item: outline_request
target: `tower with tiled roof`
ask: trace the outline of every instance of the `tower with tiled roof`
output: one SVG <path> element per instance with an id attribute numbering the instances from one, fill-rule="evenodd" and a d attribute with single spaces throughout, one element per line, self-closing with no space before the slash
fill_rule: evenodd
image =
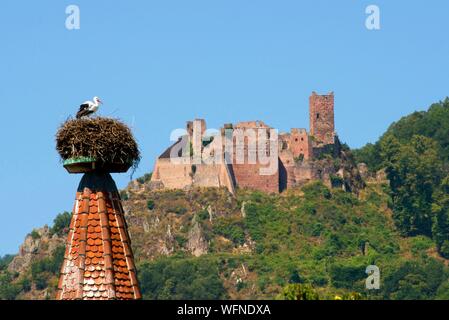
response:
<path id="1" fill-rule="evenodd" d="M 64 160 L 64 167 L 71 173 L 84 173 L 76 193 L 75 202 L 66 247 L 56 298 L 62 300 L 108 300 L 115 299 L 128 300 L 141 298 L 136 269 L 123 208 L 121 202 L 120 195 L 110 173 L 127 171 L 132 161 L 107 160 L 100 160 L 96 157 L 76 157 Z M 58 152 L 60 139 L 58 134 Z"/>

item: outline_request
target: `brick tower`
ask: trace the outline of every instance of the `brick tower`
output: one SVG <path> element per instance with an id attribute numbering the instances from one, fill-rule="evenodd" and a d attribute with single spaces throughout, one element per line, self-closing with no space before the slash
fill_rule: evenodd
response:
<path id="1" fill-rule="evenodd" d="M 335 133 L 334 122 L 334 93 L 332 92 L 326 95 L 317 95 L 314 91 L 309 100 L 310 131 L 310 135 L 315 138 L 316 143 L 321 144 L 334 144 Z"/>

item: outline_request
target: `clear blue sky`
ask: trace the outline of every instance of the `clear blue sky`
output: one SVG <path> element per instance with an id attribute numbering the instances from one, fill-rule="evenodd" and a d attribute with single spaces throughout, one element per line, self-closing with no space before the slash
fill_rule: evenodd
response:
<path id="1" fill-rule="evenodd" d="M 449 95 L 449 1 L 366 1 L 228 0 L 100 1 L 96 0 L 50 1 L 1 0 L 0 9 L 0 107 L 2 118 L 0 129 L 0 173 L 1 215 L 0 254 L 16 252 L 25 235 L 35 227 L 50 224 L 57 213 L 71 209 L 80 176 L 67 174 L 60 164 L 55 148 L 54 135 L 60 123 L 75 111 L 80 102 L 98 94 L 105 102 L 100 114 L 117 116 L 132 125 L 144 156 L 136 176 L 151 171 L 155 157 L 169 145 L 169 134 L 172 129 L 183 127 L 186 120 L 201 116 L 207 120 L 209 127 L 218 127 L 225 122 L 258 119 L 284 131 L 292 127 L 308 127 L 308 95 L 314 90 L 320 93 L 334 91 L 336 96 L 336 127 L 340 137 L 353 148 L 376 140 L 391 122 L 415 110 L 421 110 Z M 381 9 L 381 31 L 370 31 L 365 28 L 365 7 L 376 3 Z M 81 30 L 69 31 L 65 28 L 65 7 L 70 4 L 78 4 L 81 11 Z M 129 174 L 115 175 L 119 188 L 129 183 Z"/>

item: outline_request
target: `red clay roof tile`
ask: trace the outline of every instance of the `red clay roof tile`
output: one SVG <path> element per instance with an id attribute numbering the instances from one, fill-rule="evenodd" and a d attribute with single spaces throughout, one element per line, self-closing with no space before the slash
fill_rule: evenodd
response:
<path id="1" fill-rule="evenodd" d="M 136 277 L 132 252 L 129 243 L 129 237 L 118 191 L 110 192 L 92 191 L 88 188 L 84 188 L 82 193 L 77 192 L 70 228 L 67 247 L 61 272 L 60 280 L 58 284 L 57 299 L 141 299 L 141 295 Z M 105 179 L 111 179 L 105 175 Z"/>

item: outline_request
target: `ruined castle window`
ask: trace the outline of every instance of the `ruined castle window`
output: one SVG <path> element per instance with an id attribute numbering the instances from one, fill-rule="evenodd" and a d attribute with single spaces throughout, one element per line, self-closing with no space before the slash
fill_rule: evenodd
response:
<path id="1" fill-rule="evenodd" d="M 298 142 L 298 138 L 295 138 L 295 142 Z"/>
<path id="2" fill-rule="evenodd" d="M 304 141 L 304 138 L 301 138 L 301 141 Z"/>
<path id="3" fill-rule="evenodd" d="M 286 141 L 283 141 L 282 144 L 282 150 L 286 150 L 288 146 Z"/>
<path id="4" fill-rule="evenodd" d="M 320 115 L 318 112 L 316 115 L 316 119 L 319 119 Z"/>

